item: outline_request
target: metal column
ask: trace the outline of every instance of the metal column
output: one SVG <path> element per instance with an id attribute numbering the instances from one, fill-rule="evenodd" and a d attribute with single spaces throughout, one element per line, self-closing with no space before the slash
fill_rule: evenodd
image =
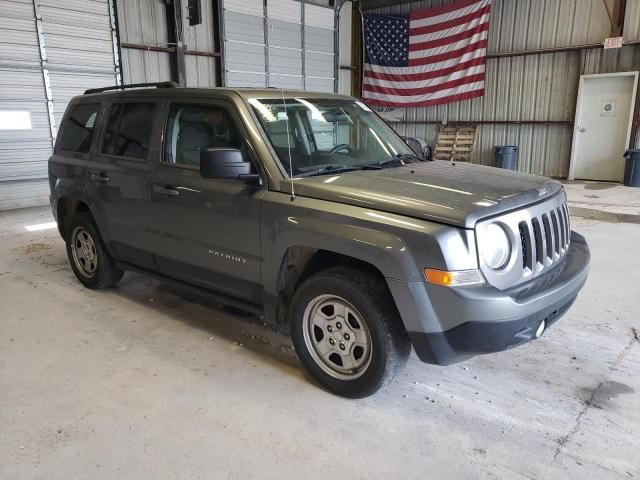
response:
<path id="1" fill-rule="evenodd" d="M 37 33 L 42 73 L 45 90 L 51 137 L 52 147 L 55 146 L 55 141 L 57 134 L 57 129 L 55 119 L 54 107 L 48 68 L 47 63 L 46 47 L 42 24 L 42 18 L 39 11 L 37 0 L 32 0 Z"/>

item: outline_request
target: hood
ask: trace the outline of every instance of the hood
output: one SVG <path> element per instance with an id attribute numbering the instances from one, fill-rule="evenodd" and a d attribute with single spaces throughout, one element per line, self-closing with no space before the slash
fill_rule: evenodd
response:
<path id="1" fill-rule="evenodd" d="M 409 164 L 400 167 L 377 170 L 361 170 L 332 175 L 297 178 L 294 185 L 296 195 L 347 204 L 473 229 L 479 219 L 516 209 L 529 204 L 536 203 L 557 193 L 563 187 L 559 182 L 542 177 L 497 168 L 464 163 L 453 164 L 444 160 Z M 289 181 L 282 183 L 282 190 L 290 191 Z"/>

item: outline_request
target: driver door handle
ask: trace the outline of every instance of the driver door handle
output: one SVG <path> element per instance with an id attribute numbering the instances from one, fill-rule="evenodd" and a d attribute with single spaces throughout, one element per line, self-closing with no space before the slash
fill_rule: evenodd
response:
<path id="1" fill-rule="evenodd" d="M 153 190 L 156 193 L 167 196 L 179 196 L 180 194 L 181 193 L 177 190 L 172 188 L 165 187 L 158 185 L 154 185 Z"/>

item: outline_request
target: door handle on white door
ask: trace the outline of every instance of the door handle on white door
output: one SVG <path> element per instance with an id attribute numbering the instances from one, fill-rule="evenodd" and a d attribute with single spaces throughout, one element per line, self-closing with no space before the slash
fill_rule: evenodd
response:
<path id="1" fill-rule="evenodd" d="M 585 128 L 579 128 L 579 132 L 584 133 L 586 131 Z"/>

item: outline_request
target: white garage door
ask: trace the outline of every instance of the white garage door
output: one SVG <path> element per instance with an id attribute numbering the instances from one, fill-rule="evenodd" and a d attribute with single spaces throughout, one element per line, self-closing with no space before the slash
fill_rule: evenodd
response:
<path id="1" fill-rule="evenodd" d="M 261 0 L 224 0 L 225 66 L 225 82 L 227 86 L 250 87 L 277 87 L 334 92 L 335 86 L 334 37 L 334 9 L 308 4 L 294 0 L 269 0 L 265 3 Z"/>
<path id="2" fill-rule="evenodd" d="M 306 81 L 305 86 L 306 90 L 326 91 L 335 92 L 335 86 L 334 37 L 334 27 L 335 23 L 334 10 L 329 8 L 312 5 L 305 5 L 305 73 Z"/>
<path id="3" fill-rule="evenodd" d="M 0 20 L 3 26 L 0 30 L 0 210 L 46 204 L 48 200 L 47 160 L 51 153 L 59 123 L 69 100 L 88 88 L 116 84 L 120 77 L 110 4 L 108 0 L 0 0 Z"/>
<path id="4" fill-rule="evenodd" d="M 264 6 L 262 0 L 225 0 L 223 4 L 224 38 L 225 83 L 230 86 L 246 86 L 263 87 L 267 86 L 266 75 L 264 21 Z"/>

